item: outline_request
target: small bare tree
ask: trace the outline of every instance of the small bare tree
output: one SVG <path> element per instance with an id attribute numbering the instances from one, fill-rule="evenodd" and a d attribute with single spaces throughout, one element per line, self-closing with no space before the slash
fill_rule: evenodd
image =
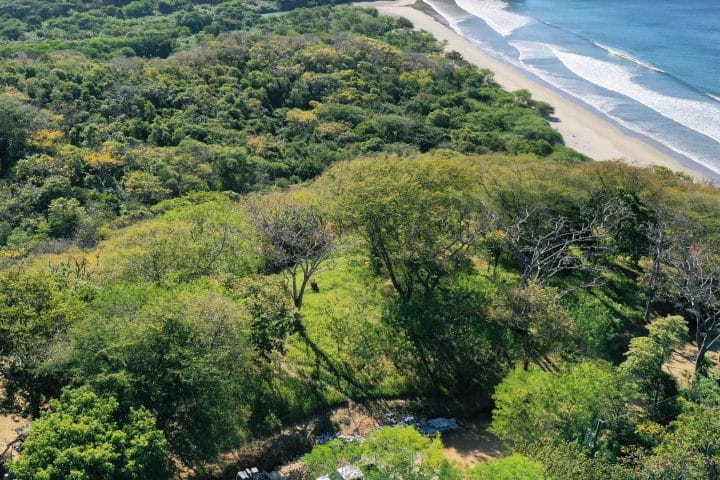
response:
<path id="1" fill-rule="evenodd" d="M 289 198 L 273 199 L 267 195 L 254 199 L 249 206 L 251 222 L 260 234 L 262 254 L 269 267 L 277 271 L 281 271 L 288 275 L 293 302 L 298 309 L 302 308 L 304 294 L 312 276 L 318 271 L 323 263 L 330 258 L 335 246 L 335 237 L 329 227 L 326 219 L 318 207 L 308 204 L 295 203 Z"/>
<path id="2" fill-rule="evenodd" d="M 695 362 L 695 374 L 703 372 L 705 355 L 720 339 L 720 262 L 697 245 L 693 245 L 688 249 L 672 256 L 669 260 L 672 271 L 668 278 L 680 301 L 680 307 L 689 313 L 695 321 L 695 342 L 698 350 Z"/>

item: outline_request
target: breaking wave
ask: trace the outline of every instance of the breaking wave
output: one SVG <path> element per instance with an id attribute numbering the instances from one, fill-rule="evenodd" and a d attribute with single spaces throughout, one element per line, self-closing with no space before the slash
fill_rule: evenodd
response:
<path id="1" fill-rule="evenodd" d="M 656 67 L 635 57 L 628 53 L 618 49 L 613 48 L 597 42 L 593 42 L 596 46 L 606 51 L 610 54 L 614 56 L 633 63 L 647 69 L 662 73 L 666 73 L 661 69 Z"/>
<path id="2" fill-rule="evenodd" d="M 508 5 L 504 2 L 499 0 L 455 0 L 455 3 L 461 8 L 471 14 L 481 19 L 486 23 L 494 30 L 504 37 L 511 35 L 514 31 L 534 22 L 531 18 L 507 10 Z"/>
<path id="3" fill-rule="evenodd" d="M 586 56 L 568 52 L 558 49 L 552 49 L 555 56 L 574 74 L 601 87 L 628 97 L 656 111 L 665 117 L 706 136 L 716 141 L 720 141 L 720 106 L 708 102 L 664 95 L 648 88 L 634 81 L 635 76 L 631 69 L 612 63 Z"/>

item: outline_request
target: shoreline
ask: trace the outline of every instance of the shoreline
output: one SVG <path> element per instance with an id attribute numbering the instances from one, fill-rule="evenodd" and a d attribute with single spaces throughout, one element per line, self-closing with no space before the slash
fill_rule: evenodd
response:
<path id="1" fill-rule="evenodd" d="M 550 122 L 551 126 L 562 134 L 565 144 L 596 161 L 615 160 L 641 167 L 657 165 L 688 174 L 698 181 L 716 182 L 720 177 L 717 173 L 653 140 L 631 131 L 588 105 L 526 72 L 489 54 L 453 30 L 445 19 L 429 5 L 421 0 L 389 0 L 353 3 L 357 6 L 376 9 L 380 14 L 405 18 L 413 24 L 415 29 L 427 31 L 444 44 L 446 51 L 456 50 L 470 63 L 493 71 L 495 81 L 505 89 L 512 91 L 522 89 L 529 90 L 534 99 L 547 102 L 555 108 L 554 121 Z"/>

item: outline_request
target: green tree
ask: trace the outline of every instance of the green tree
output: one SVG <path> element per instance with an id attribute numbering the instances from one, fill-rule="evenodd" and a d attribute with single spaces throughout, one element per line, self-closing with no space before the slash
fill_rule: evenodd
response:
<path id="1" fill-rule="evenodd" d="M 340 219 L 359 233 L 366 242 L 371 258 L 388 276 L 402 302 L 410 302 L 419 287 L 427 297 L 432 295 L 443 279 L 470 268 L 469 249 L 486 226 L 487 217 L 477 192 L 477 175 L 472 168 L 455 159 L 439 158 L 415 158 L 401 159 L 392 157 L 361 160 L 336 166 L 324 176 L 331 183 L 328 188 L 336 205 Z"/>
<path id="2" fill-rule="evenodd" d="M 631 419 L 627 406 L 631 392 L 623 380 L 610 365 L 586 362 L 567 366 L 566 370 L 559 374 L 537 370 L 524 371 L 520 370 L 513 371 L 497 388 L 494 397 L 496 405 L 494 410 L 491 431 L 503 439 L 522 446 L 552 439 L 559 439 L 569 442 L 578 442 L 585 447 L 593 450 L 601 446 L 601 442 L 612 442 L 612 435 L 619 435 Z"/>
<path id="3" fill-rule="evenodd" d="M 212 458 L 221 450 L 236 446 L 247 433 L 248 405 L 252 399 L 256 368 L 250 360 L 250 349 L 244 332 L 247 327 L 236 303 L 220 295 L 190 288 L 167 292 L 157 289 L 145 294 L 129 287 L 119 286 L 106 292 L 102 297 L 104 317 L 94 316 L 71 330 L 69 359 L 59 358 L 58 362 L 68 370 L 76 381 L 90 383 L 97 391 L 115 396 L 125 409 L 145 407 L 156 416 L 159 428 L 164 431 L 174 452 L 190 465 Z M 126 304 L 139 294 L 143 296 L 128 314 Z M 124 291 L 129 288 L 131 296 Z"/>
<path id="4" fill-rule="evenodd" d="M 433 390 L 451 394 L 466 394 L 482 392 L 497 384 L 509 368 L 512 344 L 508 328 L 489 320 L 488 309 L 489 299 L 481 292 L 468 290 L 455 286 L 430 299 L 415 299 L 409 302 L 395 304 L 388 308 L 385 321 L 390 327 L 409 342 L 398 342 L 398 346 L 407 344 L 410 351 L 398 358 L 399 362 L 412 362 L 420 377 L 427 379 Z"/>
<path id="5" fill-rule="evenodd" d="M 377 478 L 411 480 L 438 478 L 445 478 L 450 479 L 453 472 L 447 461 L 442 458 L 442 444 L 439 438 L 431 439 L 425 437 L 412 427 L 392 427 L 375 430 L 367 437 L 363 445 L 363 452 L 372 464 L 371 472 L 368 478 Z"/>
<path id="6" fill-rule="evenodd" d="M 122 8 L 123 13 L 128 17 L 133 18 L 141 17 L 151 15 L 153 12 L 153 5 L 150 1 L 144 0 L 136 0 L 129 3 Z"/>
<path id="7" fill-rule="evenodd" d="M 171 478 L 167 453 L 167 443 L 162 432 L 156 428 L 154 417 L 142 407 L 123 416 L 118 408 L 118 403 L 113 397 L 100 397 L 85 387 L 78 389 L 65 389 L 59 399 L 49 401 L 49 410 L 34 422 L 30 433 L 23 445 L 23 454 L 9 467 L 19 480 L 131 480 L 154 479 L 161 480 Z"/>
<path id="8" fill-rule="evenodd" d="M 675 394 L 676 388 L 667 390 L 671 387 L 676 387 L 672 378 L 663 371 L 663 366 L 671 357 L 673 350 L 684 343 L 688 334 L 688 330 L 685 318 L 678 316 L 669 316 L 653 320 L 648 326 L 648 335 L 643 337 L 636 337 L 631 340 L 626 359 L 621 368 L 632 376 L 639 385 L 650 405 L 651 414 L 658 418 L 669 416 L 664 405 L 657 402 L 665 402 L 666 398 Z"/>
<path id="9" fill-rule="evenodd" d="M 515 340 L 526 371 L 529 367 L 529 363 L 534 362 L 547 367 L 552 365 L 547 355 L 569 345 L 574 329 L 573 320 L 561 303 L 559 292 L 551 287 L 545 287 L 531 282 L 514 289 L 508 294 L 503 303 L 498 302 L 492 313 L 493 319 L 508 327 L 514 334 Z"/>
<path id="10" fill-rule="evenodd" d="M 549 477 L 545 474 L 543 465 L 522 455 L 515 454 L 508 457 L 491 461 L 487 463 L 481 463 L 469 471 L 468 480 L 549 480 Z"/>
<path id="11" fill-rule="evenodd" d="M 303 457 L 303 462 L 309 473 L 315 476 L 329 474 L 332 479 L 338 478 L 334 470 L 340 467 L 352 465 L 361 469 L 366 478 L 373 480 L 429 480 L 433 479 L 452 480 L 460 480 L 460 473 L 443 455 L 443 445 L 439 437 L 432 439 L 422 435 L 412 427 L 397 426 L 376 429 L 360 444 L 352 442 L 346 443 L 336 440 L 324 445 L 315 447 L 311 452 Z"/>
<path id="12" fill-rule="evenodd" d="M 288 335 L 294 331 L 299 320 L 294 306 L 288 297 L 286 286 L 280 281 L 274 281 L 261 278 L 245 278 L 240 281 L 238 285 L 234 285 L 234 289 L 242 300 L 244 306 L 250 317 L 250 342 L 261 357 L 268 359 L 273 351 L 284 353 L 284 343 Z"/>
<path id="13" fill-rule="evenodd" d="M 11 166 L 24 155 L 28 147 L 28 138 L 31 131 L 42 127 L 46 124 L 47 120 L 44 114 L 28 104 L 13 96 L 0 94 L 0 177 L 6 176 Z"/>
<path id="14" fill-rule="evenodd" d="M 638 474 L 612 462 L 602 455 L 597 455 L 590 452 L 583 446 L 575 442 L 569 443 L 559 439 L 555 439 L 531 446 L 528 450 L 528 455 L 535 460 L 541 461 L 548 479 L 559 480 L 639 480 Z"/>
<path id="15" fill-rule="evenodd" d="M 59 389 L 58 380 L 52 373 L 43 369 L 43 365 L 51 355 L 51 348 L 57 338 L 62 336 L 83 314 L 84 306 L 75 298 L 55 286 L 51 277 L 40 273 L 23 273 L 19 270 L 11 270 L 0 275 L 0 354 L 4 359 L 0 366 L 7 398 L 12 399 L 16 395 L 27 399 L 31 413 L 38 415 L 43 395 L 57 393 Z"/>
<path id="16" fill-rule="evenodd" d="M 68 238 L 73 236 L 78 229 L 85 215 L 84 209 L 80 206 L 80 202 L 74 198 L 61 198 L 53 199 L 48 209 L 48 223 L 51 236 L 58 238 Z"/>
<path id="17" fill-rule="evenodd" d="M 645 467 L 648 479 L 653 480 L 673 479 L 692 480 L 717 480 L 720 476 L 720 446 L 717 441 L 720 437 L 720 417 L 717 413 L 717 406 L 698 405 L 687 402 L 684 406 L 684 410 L 672 424 L 660 443 L 646 460 Z"/>
<path id="18" fill-rule="evenodd" d="M 172 192 L 163 186 L 162 181 L 159 177 L 148 172 L 136 171 L 130 173 L 123 178 L 123 186 L 126 193 L 131 197 L 138 200 L 143 203 L 148 204 L 155 203 L 167 197 Z"/>
<path id="19" fill-rule="evenodd" d="M 354 465 L 358 464 L 362 457 L 362 446 L 355 442 L 345 442 L 342 440 L 333 440 L 325 444 L 314 447 L 311 452 L 302 457 L 302 461 L 306 469 L 313 479 L 328 474 L 333 478 L 336 476 L 336 471 L 338 467 Z"/>

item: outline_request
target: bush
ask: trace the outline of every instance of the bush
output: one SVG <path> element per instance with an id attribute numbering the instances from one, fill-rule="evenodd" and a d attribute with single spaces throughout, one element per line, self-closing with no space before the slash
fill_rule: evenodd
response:
<path id="1" fill-rule="evenodd" d="M 488 463 L 480 464 L 471 470 L 468 480 L 549 480 L 549 477 L 545 475 L 543 465 L 524 456 L 515 454 L 505 458 L 492 461 Z"/>
<path id="2" fill-rule="evenodd" d="M 51 236 L 55 238 L 69 238 L 73 236 L 82 222 L 85 213 L 78 200 L 74 198 L 61 198 L 56 199 L 51 202 L 48 211 L 48 223 Z"/>
<path id="3" fill-rule="evenodd" d="M 170 478 L 167 460 L 167 443 L 163 434 L 155 426 L 155 419 L 146 409 L 141 408 L 124 415 L 118 409 L 118 402 L 113 397 L 100 397 L 87 388 L 65 390 L 60 398 L 50 402 L 48 411 L 36 421 L 24 445 L 23 455 L 9 467 L 19 480 L 87 480 L 108 479 L 125 480 L 148 479 L 161 480 Z"/>
<path id="4" fill-rule="evenodd" d="M 122 10 L 126 17 L 133 18 L 137 18 L 147 16 L 153 14 L 153 6 L 151 2 L 144 0 L 137 0 L 131 2 L 123 7 Z"/>

